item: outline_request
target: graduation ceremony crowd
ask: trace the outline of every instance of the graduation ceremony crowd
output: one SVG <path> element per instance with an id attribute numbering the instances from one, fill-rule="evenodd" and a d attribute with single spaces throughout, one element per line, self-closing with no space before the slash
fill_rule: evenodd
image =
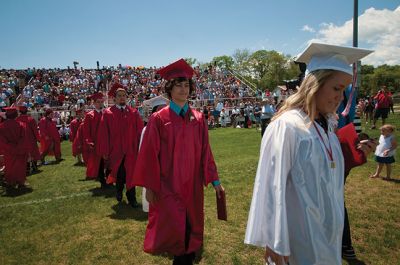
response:
<path id="1" fill-rule="evenodd" d="M 77 162 L 86 165 L 86 179 L 99 181 L 102 189 L 109 189 L 115 185 L 115 197 L 120 203 L 124 196 L 132 207 L 139 208 L 135 186 L 143 187 L 142 205 L 144 211 L 148 211 L 148 221 L 143 248 L 145 252 L 156 255 L 166 253 L 173 256 L 173 264 L 192 264 L 203 245 L 204 225 L 204 186 L 212 185 L 219 200 L 224 200 L 225 190 L 218 176 L 218 171 L 209 142 L 208 133 L 209 128 L 231 126 L 238 128 L 260 127 L 262 138 L 259 161 L 251 204 L 244 243 L 264 248 L 266 264 L 341 264 L 342 257 L 356 258 L 351 242 L 349 222 L 344 204 L 344 182 L 351 169 L 365 163 L 368 155 L 375 150 L 378 143 L 367 137 L 361 141 L 352 123 L 346 122 L 353 100 L 352 77 L 353 71 L 350 65 L 373 51 L 329 45 L 311 44 L 296 60 L 307 65 L 307 71 L 301 86 L 284 101 L 280 101 L 269 94 L 259 101 L 249 88 L 229 73 L 210 67 L 203 71 L 193 68 L 182 59 L 162 68 L 121 68 L 117 70 L 49 70 L 3 71 L 1 106 L 5 113 L 0 124 L 0 151 L 4 156 L 6 184 L 13 188 L 24 187 L 27 171 L 36 171 L 39 164 L 46 165 L 46 156 L 54 155 L 57 163 L 62 163 L 60 130 L 54 120 L 56 111 L 68 110 L 75 115 L 59 116 L 60 123 L 69 124 L 68 139 Z M 380 163 L 389 163 L 386 157 L 393 157 L 397 143 L 388 141 L 384 135 L 385 147 L 380 148 L 385 154 Z M 38 122 L 27 113 L 41 113 L 44 106 L 43 117 L 38 117 Z M 385 111 L 374 117 L 387 117 Z M 343 103 L 347 90 L 350 99 Z M 395 128 L 383 128 L 385 133 Z M 151 114 L 146 114 L 146 103 Z"/>

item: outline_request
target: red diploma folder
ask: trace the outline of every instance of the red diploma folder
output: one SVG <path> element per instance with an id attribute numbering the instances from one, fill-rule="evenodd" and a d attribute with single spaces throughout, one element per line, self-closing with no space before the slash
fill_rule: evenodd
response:
<path id="1" fill-rule="evenodd" d="M 220 198 L 218 198 L 218 194 L 216 192 L 217 208 L 217 215 L 219 220 L 222 220 L 227 221 L 227 212 L 226 203 L 225 192 L 224 190 L 221 194 Z"/>
<path id="2" fill-rule="evenodd" d="M 339 139 L 340 144 L 341 144 L 346 166 L 350 169 L 354 167 L 362 164 L 366 162 L 365 157 L 361 151 L 356 149 L 359 142 L 358 136 L 354 126 L 352 122 L 337 131 L 337 135 Z"/>

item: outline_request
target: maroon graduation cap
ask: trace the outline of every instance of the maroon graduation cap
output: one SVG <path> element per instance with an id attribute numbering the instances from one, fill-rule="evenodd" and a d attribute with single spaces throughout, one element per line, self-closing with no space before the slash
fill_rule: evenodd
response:
<path id="1" fill-rule="evenodd" d="M 194 69 L 183 59 L 181 59 L 177 61 L 165 67 L 164 67 L 157 71 L 157 72 L 160 76 L 166 80 L 170 80 L 176 78 L 181 78 L 179 77 L 187 78 L 189 79 L 193 77 L 194 71 Z"/>
<path id="2" fill-rule="evenodd" d="M 19 111 L 24 112 L 26 112 L 28 108 L 26 106 L 22 105 L 18 107 Z"/>
<path id="3" fill-rule="evenodd" d="M 100 92 L 98 92 L 94 94 L 91 96 L 91 99 L 95 101 L 95 100 L 100 99 L 101 99 L 105 96 Z"/>
<path id="4" fill-rule="evenodd" d="M 123 85 L 117 82 L 118 83 L 114 83 L 108 93 L 108 96 L 113 97 L 115 97 L 118 90 L 122 90 L 126 92 L 126 91 L 123 86 Z"/>
<path id="5" fill-rule="evenodd" d="M 15 107 L 6 107 L 2 109 L 5 111 L 7 117 L 11 117 L 12 116 L 18 115 L 17 108 Z"/>

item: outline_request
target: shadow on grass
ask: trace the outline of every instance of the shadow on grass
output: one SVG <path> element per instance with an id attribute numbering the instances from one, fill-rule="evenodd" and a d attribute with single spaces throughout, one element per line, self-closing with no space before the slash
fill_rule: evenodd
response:
<path id="1" fill-rule="evenodd" d="M 106 188 L 104 188 L 98 187 L 90 189 L 89 192 L 91 192 L 93 197 L 101 197 L 110 198 L 115 197 L 115 188 L 111 186 L 112 187 Z"/>
<path id="2" fill-rule="evenodd" d="M 148 214 L 142 211 L 142 207 L 134 208 L 130 205 L 125 202 L 121 202 L 116 204 L 111 207 L 114 211 L 115 213 L 112 214 L 108 216 L 112 219 L 125 220 L 129 219 L 133 219 L 139 221 L 146 221 L 148 218 Z"/>
<path id="3" fill-rule="evenodd" d="M 389 182 L 398 183 L 396 184 L 400 183 L 400 179 L 396 179 L 392 178 L 390 179 L 382 179 L 385 181 Z"/>
<path id="4" fill-rule="evenodd" d="M 53 160 L 51 161 L 46 161 L 44 164 L 40 165 L 40 167 L 52 165 L 56 165 L 60 163 L 59 161 Z"/>
<path id="5" fill-rule="evenodd" d="M 43 170 L 39 170 L 38 168 L 38 170 L 31 172 L 28 174 L 27 173 L 27 177 L 39 174 L 42 172 L 43 172 Z"/>
<path id="6" fill-rule="evenodd" d="M 30 187 L 19 187 L 21 188 L 6 187 L 2 186 L 1 189 L 1 196 L 4 197 L 16 197 L 20 196 L 33 192 L 33 189 Z"/>
<path id="7" fill-rule="evenodd" d="M 82 162 L 77 162 L 72 165 L 75 167 L 86 167 L 86 165 Z"/>
<path id="8" fill-rule="evenodd" d="M 363 261 L 359 260 L 357 258 L 353 260 L 347 259 L 343 259 L 346 260 L 348 263 L 348 265 L 365 265 L 367 264 Z"/>

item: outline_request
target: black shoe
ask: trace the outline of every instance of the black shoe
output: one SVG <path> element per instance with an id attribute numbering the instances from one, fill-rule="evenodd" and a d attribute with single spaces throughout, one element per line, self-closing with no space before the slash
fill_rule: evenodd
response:
<path id="1" fill-rule="evenodd" d="M 101 189 L 109 189 L 113 187 L 113 185 L 112 184 L 102 183 L 101 184 Z"/>
<path id="2" fill-rule="evenodd" d="M 356 255 L 354 250 L 352 246 L 342 246 L 342 255 L 343 259 L 346 259 L 351 260 L 356 259 Z"/>
<path id="3" fill-rule="evenodd" d="M 121 202 L 123 197 L 122 192 L 123 191 L 117 191 L 116 198 L 118 202 Z"/>
<path id="4" fill-rule="evenodd" d="M 129 201 L 129 204 L 134 208 L 139 208 L 140 205 L 138 204 L 136 200 L 132 201 Z"/>
<path id="5" fill-rule="evenodd" d="M 32 171 L 33 173 L 37 173 L 39 171 L 38 168 L 36 160 L 35 162 L 32 162 Z"/>

